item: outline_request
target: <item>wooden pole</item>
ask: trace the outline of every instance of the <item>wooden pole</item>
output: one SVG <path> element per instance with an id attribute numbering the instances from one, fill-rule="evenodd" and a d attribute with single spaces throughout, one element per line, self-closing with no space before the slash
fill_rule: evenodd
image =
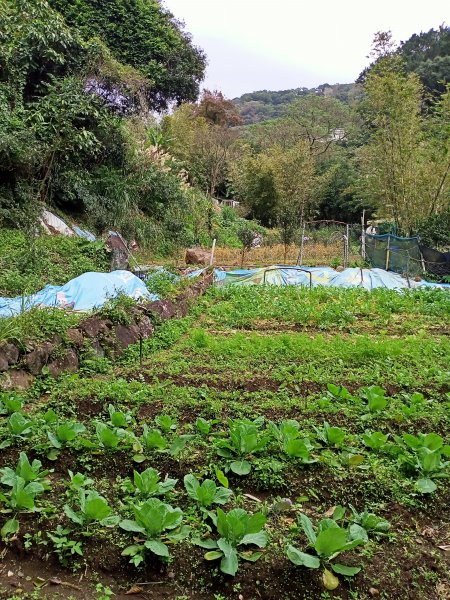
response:
<path id="1" fill-rule="evenodd" d="M 386 251 L 386 257 L 385 270 L 387 271 L 389 270 L 390 254 L 390 242 L 391 234 L 388 234 L 388 239 Z"/>
<path id="2" fill-rule="evenodd" d="M 345 262 L 345 266 L 347 269 L 349 262 L 349 241 L 350 235 L 349 228 L 349 224 L 347 224 L 346 227 L 346 243 Z"/>
<path id="3" fill-rule="evenodd" d="M 216 238 L 214 238 L 211 251 L 210 260 L 209 265 L 211 266 L 212 265 L 214 261 L 214 257 L 216 244 Z"/>
<path id="4" fill-rule="evenodd" d="M 367 258 L 366 257 L 365 238 L 365 209 L 363 209 L 363 211 L 361 221 L 362 228 L 361 243 L 361 254 L 363 259 Z"/>
<path id="5" fill-rule="evenodd" d="M 301 239 L 301 243 L 299 255 L 297 261 L 297 265 L 302 266 L 303 260 L 304 239 L 305 235 L 305 223 L 303 223 L 302 230 Z"/>

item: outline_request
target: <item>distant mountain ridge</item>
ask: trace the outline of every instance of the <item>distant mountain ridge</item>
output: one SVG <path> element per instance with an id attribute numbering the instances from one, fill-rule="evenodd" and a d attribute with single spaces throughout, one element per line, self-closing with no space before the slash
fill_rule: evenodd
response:
<path id="1" fill-rule="evenodd" d="M 355 83 L 343 84 L 336 83 L 332 85 L 326 83 L 314 88 L 309 88 L 303 87 L 286 90 L 274 91 L 262 90 L 244 94 L 237 98 L 233 99 L 234 104 L 237 106 L 239 113 L 246 125 L 257 123 L 263 121 L 281 117 L 285 114 L 286 108 L 299 97 L 310 94 L 327 96 L 336 98 L 347 104 L 351 104 L 361 96 L 361 86 Z"/>

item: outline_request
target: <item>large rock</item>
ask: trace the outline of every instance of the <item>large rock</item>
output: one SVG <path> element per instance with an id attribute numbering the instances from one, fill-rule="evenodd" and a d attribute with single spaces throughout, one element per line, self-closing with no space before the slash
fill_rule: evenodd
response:
<path id="1" fill-rule="evenodd" d="M 177 303 L 177 318 L 181 318 L 185 317 L 188 313 L 190 308 L 190 304 L 187 300 L 183 299 L 179 299 Z"/>
<path id="2" fill-rule="evenodd" d="M 120 234 L 116 232 L 110 232 L 106 242 L 111 251 L 111 256 L 110 271 L 121 270 L 127 270 L 129 266 L 129 257 L 130 253 L 124 240 Z"/>
<path id="3" fill-rule="evenodd" d="M 148 338 L 152 336 L 154 332 L 154 327 L 151 320 L 148 316 L 144 315 L 140 318 L 140 319 L 138 323 L 139 330 L 142 337 L 144 339 Z"/>
<path id="4" fill-rule="evenodd" d="M 19 349 L 13 344 L 9 343 L 5 343 L 0 346 L 0 356 L 10 365 L 17 364 L 19 357 Z"/>
<path id="5" fill-rule="evenodd" d="M 73 349 L 68 349 L 63 355 L 56 358 L 48 363 L 47 367 L 51 376 L 56 377 L 60 375 L 65 372 L 75 373 L 79 368 L 79 361 L 78 357 L 76 353 Z"/>
<path id="6" fill-rule="evenodd" d="M 104 334 L 108 332 L 110 324 L 110 322 L 96 317 L 89 317 L 80 323 L 79 328 L 84 332 L 87 337 L 92 338 L 97 338 L 100 334 Z"/>
<path id="7" fill-rule="evenodd" d="M 105 351 L 101 344 L 100 344 L 98 340 L 93 340 L 91 346 L 92 344 L 92 349 L 95 354 L 99 357 L 101 358 L 105 357 Z"/>
<path id="8" fill-rule="evenodd" d="M 68 329 L 66 333 L 67 338 L 72 345 L 77 347 L 81 347 L 83 344 L 84 340 L 82 331 L 78 329 L 72 328 L 73 329 Z"/>
<path id="9" fill-rule="evenodd" d="M 155 315 L 162 321 L 170 319 L 177 316 L 177 307 L 176 303 L 169 299 L 165 299 L 152 302 L 146 304 L 146 309 L 151 313 Z"/>
<path id="10" fill-rule="evenodd" d="M 28 369 L 33 375 L 37 375 L 41 374 L 43 368 L 47 363 L 51 354 L 54 349 L 54 345 L 49 342 L 44 342 L 39 346 L 31 352 L 25 356 L 24 361 L 25 364 Z"/>
<path id="11" fill-rule="evenodd" d="M 0 388 L 4 390 L 12 390 L 16 389 L 23 390 L 28 389 L 32 384 L 34 380 L 34 376 L 24 370 L 20 369 L 21 370 L 11 370 L 6 374 L 0 384 Z"/>
<path id="12" fill-rule="evenodd" d="M 140 334 L 139 327 L 136 325 L 127 326 L 119 324 L 114 327 L 114 331 L 117 345 L 120 349 L 124 349 L 130 345 L 136 343 L 140 338 Z"/>
<path id="13" fill-rule="evenodd" d="M 209 265 L 210 261 L 210 252 L 204 250 L 200 248 L 191 248 L 186 250 L 185 262 L 188 264 Z"/>
<path id="14" fill-rule="evenodd" d="M 0 372 L 2 372 L 8 370 L 9 366 L 8 360 L 3 356 L 1 352 L 0 353 Z"/>

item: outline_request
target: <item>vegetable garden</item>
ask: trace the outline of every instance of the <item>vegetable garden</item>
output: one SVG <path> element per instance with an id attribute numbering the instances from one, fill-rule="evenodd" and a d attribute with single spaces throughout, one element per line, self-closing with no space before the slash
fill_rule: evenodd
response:
<path id="1" fill-rule="evenodd" d="M 0 598 L 94 598 L 125 597 L 215 600 L 368 598 L 444 600 L 449 597 L 450 516 L 448 503 L 450 394 L 450 294 L 436 289 L 399 293 L 380 289 L 369 292 L 353 289 L 233 286 L 210 290 L 185 319 L 166 321 L 142 347 L 143 361 L 138 347 L 130 347 L 109 371 L 40 378 L 27 393 L 3 392 L 0 404 L 0 489 L 1 545 Z"/>

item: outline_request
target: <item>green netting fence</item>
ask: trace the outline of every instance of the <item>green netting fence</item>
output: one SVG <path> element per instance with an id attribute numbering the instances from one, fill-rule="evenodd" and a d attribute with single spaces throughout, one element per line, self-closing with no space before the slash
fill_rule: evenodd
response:
<path id="1" fill-rule="evenodd" d="M 450 274 L 450 256 L 446 253 L 442 253 L 436 250 L 419 245 L 419 237 L 400 237 L 392 234 L 376 235 L 365 234 L 364 245 L 365 257 L 370 263 L 372 267 L 385 269 L 410 276 L 421 275 L 426 273 L 441 277 Z"/>
<path id="2" fill-rule="evenodd" d="M 413 237 L 409 238 L 399 237 L 393 234 L 373 235 L 365 234 L 365 249 L 366 257 L 372 267 L 393 271 L 399 273 L 407 273 L 411 275 L 418 275 L 424 272 L 418 237 Z"/>

